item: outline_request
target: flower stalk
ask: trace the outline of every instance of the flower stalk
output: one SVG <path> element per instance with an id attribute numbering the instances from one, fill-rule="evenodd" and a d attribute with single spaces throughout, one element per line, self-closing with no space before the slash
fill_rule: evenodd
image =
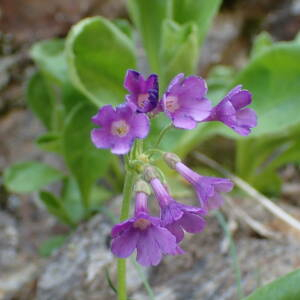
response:
<path id="1" fill-rule="evenodd" d="M 133 190 L 132 188 L 134 184 L 136 176 L 136 175 L 133 171 L 128 168 L 127 163 L 126 166 L 126 172 L 124 185 L 123 190 L 123 198 L 121 211 L 120 222 L 121 222 L 127 219 L 129 215 L 130 206 L 130 202 L 132 197 Z M 127 296 L 126 273 L 126 259 L 122 258 L 118 258 L 117 265 L 117 269 L 118 291 L 118 300 L 127 300 Z"/>
<path id="2" fill-rule="evenodd" d="M 115 107 L 108 105 L 103 106 L 91 120 L 100 128 L 94 128 L 91 133 L 91 139 L 97 148 L 110 149 L 113 154 L 120 155 L 125 155 L 125 180 L 123 188 L 123 199 L 120 217 L 120 223 L 114 225 L 111 234 L 112 238 L 111 245 L 112 252 L 118 259 L 117 268 L 118 292 L 118 300 L 127 300 L 126 275 L 126 258 L 135 252 L 137 262 L 145 267 L 158 265 L 165 255 L 177 256 L 185 253 L 180 244 L 184 237 L 185 232 L 196 234 L 204 230 L 206 224 L 205 218 L 209 210 L 216 209 L 222 204 L 224 200 L 221 194 L 229 192 L 233 188 L 233 184 L 229 179 L 205 176 L 195 172 L 182 162 L 176 154 L 167 152 L 157 149 L 160 143 L 170 129 L 181 129 L 190 130 L 196 127 L 198 123 L 220 121 L 241 135 L 248 135 L 256 123 L 256 116 L 254 111 L 246 107 L 251 103 L 251 93 L 239 86 L 235 87 L 217 106 L 213 107 L 207 97 L 207 84 L 203 78 L 196 76 L 185 77 L 184 74 L 178 74 L 171 82 L 160 100 L 159 92 L 158 75 L 152 74 L 146 78 L 136 71 L 128 69 L 123 86 L 129 91 L 124 103 Z M 192 185 L 199 202 L 197 206 L 187 205 L 177 201 L 172 197 L 165 175 L 155 164 L 156 160 L 163 158 L 168 166 L 176 171 L 188 182 Z M 159 134 L 154 148 L 148 149 L 148 144 L 143 142 L 150 132 L 152 117 L 163 112 L 171 122 Z M 160 215 L 152 215 L 147 203 L 152 190 L 160 210 Z M 133 214 L 129 216 L 131 199 L 135 200 L 135 208 Z"/>

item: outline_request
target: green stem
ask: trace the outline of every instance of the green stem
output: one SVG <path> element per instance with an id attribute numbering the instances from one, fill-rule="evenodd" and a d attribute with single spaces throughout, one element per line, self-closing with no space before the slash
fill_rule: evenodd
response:
<path id="1" fill-rule="evenodd" d="M 116 178 L 112 178 L 112 185 L 116 188 L 117 192 L 118 190 L 119 192 L 122 187 L 122 183 L 123 184 L 124 177 L 121 166 L 120 161 L 118 156 L 114 155 L 112 157 L 111 164 L 113 172 Z"/>
<path id="2" fill-rule="evenodd" d="M 156 147 L 158 147 L 162 139 L 167 132 L 173 127 L 172 124 L 168 124 L 160 133 L 156 143 L 155 146 Z"/>
<path id="3" fill-rule="evenodd" d="M 126 173 L 124 185 L 123 190 L 123 200 L 122 204 L 120 221 L 122 222 L 128 218 L 130 207 L 130 202 L 132 195 L 132 188 L 134 184 L 136 176 L 134 172 L 127 168 L 127 165 L 126 167 Z M 127 300 L 126 276 L 126 259 L 118 259 L 117 267 L 118 289 L 118 300 Z M 134 151 L 135 149 L 131 150 Z"/>

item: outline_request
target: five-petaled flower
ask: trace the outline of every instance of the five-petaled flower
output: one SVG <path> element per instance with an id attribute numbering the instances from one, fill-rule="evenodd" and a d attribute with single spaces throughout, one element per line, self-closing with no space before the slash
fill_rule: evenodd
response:
<path id="1" fill-rule="evenodd" d="M 245 136 L 251 132 L 251 128 L 255 127 L 257 124 L 257 118 L 256 114 L 254 110 L 250 108 L 244 108 L 252 102 L 252 97 L 250 92 L 242 89 L 242 85 L 238 85 L 229 92 L 222 100 L 222 101 L 213 108 L 209 117 L 204 121 L 218 121 L 222 122 L 229 127 L 235 131 L 239 134 Z"/>
<path id="2" fill-rule="evenodd" d="M 158 101 L 158 96 L 159 91 L 158 82 L 158 78 L 156 74 L 152 74 L 146 79 L 138 72 L 132 70 L 128 70 L 125 77 L 124 87 L 131 93 L 125 97 L 129 105 L 131 105 L 134 110 L 139 113 L 146 113 L 151 111 L 156 108 Z"/>
<path id="3" fill-rule="evenodd" d="M 178 243 L 183 239 L 184 235 L 184 231 L 191 233 L 196 233 L 200 232 L 204 229 L 205 225 L 205 219 L 204 221 L 205 211 L 198 207 L 191 206 L 182 204 L 175 201 L 168 192 L 166 188 L 159 179 L 155 173 L 154 167 L 149 167 L 145 170 L 146 178 L 150 183 L 160 207 L 161 211 L 160 216 L 162 225 L 175 235 Z"/>
<path id="4" fill-rule="evenodd" d="M 143 188 L 139 190 L 139 186 L 145 185 L 140 181 L 136 183 L 135 208 L 135 212 L 134 217 L 114 226 L 112 230 L 112 250 L 113 254 L 120 258 L 125 258 L 131 255 L 136 248 L 137 252 L 137 260 L 142 266 L 158 265 L 164 255 L 176 255 L 184 253 L 182 249 L 177 245 L 175 236 L 167 229 L 162 226 L 160 218 L 150 216 L 147 206 L 147 200 L 148 194 Z"/>
<path id="5" fill-rule="evenodd" d="M 179 157 L 173 153 L 165 153 L 164 158 L 168 165 L 182 175 L 187 181 L 193 185 L 198 199 L 202 208 L 206 211 L 218 208 L 219 206 L 223 204 L 224 200 L 220 193 L 226 193 L 231 191 L 233 187 L 233 184 L 231 180 L 224 178 L 213 177 L 207 176 L 203 176 L 195 172 L 182 163 Z"/>
<path id="6" fill-rule="evenodd" d="M 148 135 L 149 129 L 149 118 L 144 114 L 137 114 L 127 105 L 121 105 L 114 108 L 110 105 L 104 105 L 92 119 L 95 124 L 101 126 L 101 128 L 92 129 L 91 136 L 93 142 L 97 148 L 111 148 L 111 152 L 118 155 L 125 154 L 129 152 L 134 140 L 137 138 L 143 139 Z"/>
<path id="7" fill-rule="evenodd" d="M 196 76 L 192 76 L 185 78 L 183 73 L 180 73 L 172 80 L 168 87 L 166 92 L 163 96 L 161 104 L 165 113 L 171 120 L 175 127 L 183 129 L 192 129 L 196 127 L 197 123 L 202 121 L 209 116 L 211 109 L 211 103 L 206 97 L 207 89 L 207 85 L 204 79 Z"/>

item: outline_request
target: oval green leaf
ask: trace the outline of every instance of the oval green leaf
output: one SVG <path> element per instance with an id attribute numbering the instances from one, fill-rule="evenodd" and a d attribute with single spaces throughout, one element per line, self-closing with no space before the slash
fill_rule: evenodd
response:
<path id="1" fill-rule="evenodd" d="M 67 69 L 66 60 L 64 52 L 65 42 L 63 39 L 52 39 L 50 40 L 45 40 L 34 44 L 30 52 L 31 56 L 42 72 L 44 74 L 50 78 L 50 79 L 59 84 L 63 84 L 67 78 Z"/>
<path id="2" fill-rule="evenodd" d="M 300 270 L 295 270 L 297 271 L 292 272 L 285 276 L 284 276 L 257 290 L 252 294 L 243 300 L 296 300 L 300 299 L 300 284 L 299 286 L 300 278 Z"/>
<path id="3" fill-rule="evenodd" d="M 26 92 L 27 103 L 36 116 L 40 119 L 44 126 L 48 129 L 52 128 L 52 123 L 54 107 L 54 104 L 50 95 L 48 92 L 48 88 L 46 83 L 42 75 L 38 72 L 33 74 L 29 81 L 27 85 Z"/>
<path id="4" fill-rule="evenodd" d="M 241 84 L 253 94 L 253 102 L 251 106 L 258 114 L 258 126 L 253 130 L 252 137 L 264 134 L 280 133 L 285 131 L 291 126 L 298 124 L 300 121 L 300 103 L 299 99 L 300 91 L 300 63 L 296 63 L 300 61 L 300 45 L 296 43 L 278 43 L 253 59 L 235 80 L 235 84 Z"/>
<path id="5" fill-rule="evenodd" d="M 64 153 L 67 164 L 77 181 L 83 200 L 87 207 L 89 206 L 90 197 L 92 188 L 98 178 L 105 174 L 109 164 L 111 155 L 108 150 L 97 149 L 91 142 L 90 135 L 91 130 L 95 127 L 91 121 L 91 117 L 96 114 L 97 110 L 94 106 L 85 104 L 79 104 L 73 111 L 66 122 L 65 128 L 63 134 L 63 145 Z"/>
<path id="6" fill-rule="evenodd" d="M 118 27 L 108 20 L 100 17 L 86 18 L 74 26 L 67 37 L 66 51 L 70 76 L 74 86 L 87 96 L 92 102 L 98 106 L 105 104 L 115 104 L 123 102 L 125 93 L 123 86 L 124 77 L 127 69 L 135 68 L 136 64 L 136 60 L 133 43 Z"/>
<path id="7" fill-rule="evenodd" d="M 18 163 L 11 166 L 5 170 L 4 175 L 4 183 L 7 189 L 13 192 L 22 193 L 26 193 L 36 191 L 49 184 L 53 182 L 63 178 L 64 174 L 58 170 L 51 167 L 46 164 L 40 162 L 32 161 L 27 161 L 29 162 Z"/>

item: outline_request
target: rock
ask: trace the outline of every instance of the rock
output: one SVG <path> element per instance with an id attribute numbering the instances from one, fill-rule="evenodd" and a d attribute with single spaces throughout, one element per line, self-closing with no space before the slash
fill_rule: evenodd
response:
<path id="1" fill-rule="evenodd" d="M 215 218 L 209 217 L 207 229 L 200 235 L 187 235 L 183 244 L 186 254 L 175 257 L 170 256 L 165 258 L 159 266 L 147 270 L 148 279 L 155 294 L 155 300 L 196 300 L 200 299 L 221 300 L 237 300 L 236 281 L 232 267 L 232 257 L 228 254 L 222 254 L 220 249 L 223 233 Z M 94 300 L 99 299 L 104 300 L 113 298 L 114 294 L 107 282 L 105 270 L 107 270 L 115 284 L 116 263 L 108 247 L 108 241 L 111 225 L 104 216 L 96 216 L 88 223 L 77 230 L 66 245 L 53 256 L 38 278 L 36 300 L 60 299 L 69 300 L 77 299 Z M 237 240 L 236 244 L 242 277 L 242 284 L 247 295 L 259 285 L 264 284 L 300 266 L 299 254 L 300 246 L 296 244 L 244 237 Z M 142 276 L 135 268 L 129 259 L 128 268 L 128 283 L 131 299 L 146 299 L 147 295 L 142 284 Z M 272 272 L 270 272 L 270 264 L 272 264 Z"/>
<path id="2" fill-rule="evenodd" d="M 0 212 L 0 269 L 2 269 L 8 267 L 13 264 L 14 264 L 17 254 L 17 248 L 19 244 L 19 236 L 18 231 L 16 227 L 16 223 L 14 219 L 8 214 L 3 212 Z"/>
<path id="3" fill-rule="evenodd" d="M 58 251 L 46 266 L 38 280 L 36 300 L 54 300 L 97 299 L 112 299 L 114 293 L 110 287 L 106 278 L 106 269 L 115 283 L 116 262 L 108 247 L 108 240 L 111 228 L 111 224 L 102 216 L 100 215 L 95 217 L 85 225 L 81 226 L 71 238 L 65 247 Z M 128 286 L 130 291 L 134 291 L 141 285 L 142 279 L 138 275 L 134 264 L 129 261 L 128 266 Z"/>
<path id="4" fill-rule="evenodd" d="M 18 254 L 18 250 L 20 246 L 20 241 L 19 232 L 16 221 L 8 214 L 3 212 L 0 212 L 0 283 L 0 300 L 4 299 L 6 300 L 13 299 L 9 296 L 12 295 L 24 287 L 27 283 L 32 281 L 38 269 L 38 265 L 34 262 L 27 262 L 25 258 Z"/>

